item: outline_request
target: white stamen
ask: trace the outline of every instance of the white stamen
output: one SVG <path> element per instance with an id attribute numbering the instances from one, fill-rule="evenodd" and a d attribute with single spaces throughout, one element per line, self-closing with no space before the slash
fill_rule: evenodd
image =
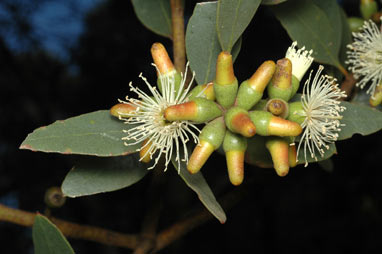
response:
<path id="1" fill-rule="evenodd" d="M 307 51 L 309 50 L 305 50 L 305 47 L 296 50 L 297 45 L 297 41 L 294 41 L 290 47 L 288 49 L 285 57 L 289 59 L 292 63 L 292 74 L 300 81 L 307 71 L 312 63 L 314 58 L 311 56 L 313 52 L 313 50 Z"/>

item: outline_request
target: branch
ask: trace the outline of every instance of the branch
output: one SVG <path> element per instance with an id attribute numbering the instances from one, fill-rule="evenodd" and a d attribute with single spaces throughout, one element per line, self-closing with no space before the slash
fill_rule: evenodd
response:
<path id="1" fill-rule="evenodd" d="M 173 43 L 174 61 L 174 65 L 178 72 L 184 72 L 185 65 L 186 61 L 185 52 L 185 46 L 184 23 L 184 9 L 181 0 L 170 0 L 171 7 L 172 23 L 172 33 Z"/>
<path id="2" fill-rule="evenodd" d="M 156 240 L 157 245 L 154 251 L 156 252 L 166 247 L 173 242 L 177 240 L 189 232 L 193 229 L 197 227 L 211 219 L 214 218 L 210 212 L 204 208 L 200 210 L 193 215 L 185 219 L 178 222 L 164 230 L 159 233 Z M 247 193 L 248 188 L 252 182 L 251 179 L 244 184 L 242 186 L 227 194 L 220 200 L 222 205 L 225 209 L 229 209 L 239 202 Z"/>
<path id="3" fill-rule="evenodd" d="M 348 73 L 345 77 L 345 79 L 342 83 L 340 87 L 343 92 L 344 90 L 348 98 L 349 98 L 356 83 L 357 82 L 355 78 L 354 78 L 352 73 Z"/>
<path id="4" fill-rule="evenodd" d="M 119 233 L 114 231 L 104 229 L 97 227 L 89 226 L 85 225 L 81 225 L 51 217 L 49 219 L 58 227 L 65 236 L 72 238 L 82 239 L 105 244 L 108 245 L 121 247 L 133 249 L 137 246 L 137 235 Z M 0 205 L 0 221 L 4 221 L 9 222 L 23 226 L 31 227 L 33 225 L 36 214 L 34 213 L 24 211 L 17 209 L 10 208 L 1 204 Z"/>

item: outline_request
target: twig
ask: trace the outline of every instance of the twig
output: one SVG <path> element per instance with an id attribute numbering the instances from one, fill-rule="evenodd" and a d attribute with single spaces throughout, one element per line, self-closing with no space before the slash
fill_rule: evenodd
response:
<path id="1" fill-rule="evenodd" d="M 349 98 L 356 83 L 356 79 L 354 78 L 352 73 L 347 73 L 349 74 L 345 76 L 345 80 L 342 83 L 340 87 L 343 92 L 344 90 L 347 95 L 347 98 Z"/>
<path id="2" fill-rule="evenodd" d="M 176 69 L 180 72 L 184 72 L 185 64 L 186 60 L 185 53 L 185 46 L 184 23 L 184 8 L 181 0 L 170 0 L 171 7 L 172 23 L 172 34 L 173 42 L 174 60 L 174 64 Z"/>
<path id="3" fill-rule="evenodd" d="M 211 219 L 214 218 L 210 212 L 205 209 L 201 209 L 193 215 L 185 219 L 178 222 L 164 230 L 159 233 L 156 240 L 156 248 L 153 250 L 156 252 L 166 247 L 173 242 L 177 240 L 189 232 L 193 229 L 197 227 Z M 248 180 L 246 184 L 225 195 L 220 201 L 221 205 L 226 209 L 228 209 L 232 207 L 236 204 L 246 195 L 248 186 L 250 186 L 251 180 Z"/>
<path id="4" fill-rule="evenodd" d="M 114 231 L 104 229 L 97 227 L 82 225 L 58 219 L 53 217 L 48 218 L 59 228 L 64 235 L 71 238 L 75 238 L 92 241 L 108 245 L 122 247 L 132 249 L 136 247 L 138 238 L 136 235 L 119 233 Z M 36 214 L 34 213 L 24 211 L 17 209 L 10 208 L 1 204 L 0 205 L 0 221 L 4 221 L 9 222 L 20 225 L 29 227 L 33 225 Z"/>
<path id="5" fill-rule="evenodd" d="M 162 204 L 162 197 L 161 195 L 162 191 L 162 187 L 165 179 L 163 176 L 163 172 L 158 166 L 154 170 L 151 181 L 150 186 L 147 192 L 146 199 L 147 203 L 146 208 L 146 213 L 142 225 L 139 241 L 133 253 L 136 254 L 145 254 L 150 252 L 154 248 L 156 244 L 156 240 L 157 228 L 160 212 Z"/>

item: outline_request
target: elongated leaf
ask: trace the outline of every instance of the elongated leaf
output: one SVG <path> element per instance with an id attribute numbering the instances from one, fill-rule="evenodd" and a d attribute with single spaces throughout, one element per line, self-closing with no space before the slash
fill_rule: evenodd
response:
<path id="1" fill-rule="evenodd" d="M 32 230 L 32 234 L 34 246 L 34 254 L 74 254 L 74 252 L 68 241 L 66 239 L 56 226 L 52 223 L 45 217 L 41 215 L 36 215 L 34 223 Z"/>
<path id="2" fill-rule="evenodd" d="M 203 176 L 201 172 L 194 174 L 190 174 L 187 170 L 187 166 L 185 162 L 180 162 L 180 168 L 178 169 L 178 163 L 173 155 L 172 162 L 174 166 L 178 170 L 181 177 L 185 182 L 198 196 L 198 197 L 203 204 L 221 223 L 225 223 L 226 219 L 226 216 L 223 209 L 217 201 L 208 184 Z M 183 158 L 183 154 L 181 154 L 179 158 Z"/>
<path id="3" fill-rule="evenodd" d="M 217 24 L 217 32 L 219 41 L 222 49 L 225 51 L 231 52 L 232 47 L 239 38 L 254 16 L 257 9 L 260 4 L 261 0 L 219 0 L 218 4 L 216 16 Z"/>
<path id="4" fill-rule="evenodd" d="M 132 155 L 108 158 L 97 158 L 93 157 L 85 158 L 81 161 L 68 173 L 63 182 L 62 189 L 64 195 L 74 198 L 76 197 L 90 195 L 118 190 L 129 186 L 141 180 L 148 172 L 146 164 L 139 162 L 139 158 L 136 154 Z"/>
<path id="5" fill-rule="evenodd" d="M 57 121 L 51 125 L 38 128 L 33 133 L 29 134 L 20 147 L 22 149 L 28 149 L 33 151 L 52 152 L 67 154 L 79 154 L 101 156 L 106 157 L 124 155 L 136 152 L 140 145 L 125 146 L 121 138 L 126 135 L 121 130 L 131 128 L 131 125 L 126 125 L 121 121 L 112 117 L 108 110 L 102 110 L 70 118 L 63 121 Z"/>
<path id="6" fill-rule="evenodd" d="M 282 4 L 272 7 L 272 9 L 275 14 L 292 39 L 298 41 L 298 45 L 303 45 L 308 49 L 313 49 L 313 55 L 316 61 L 332 65 L 341 68 L 338 58 L 340 43 L 331 23 L 328 17 L 323 10 L 313 3 L 312 0 L 295 0 L 293 1 L 288 1 Z"/>
<path id="7" fill-rule="evenodd" d="M 263 5 L 276 5 L 284 2 L 288 0 L 262 0 L 261 3 Z"/>
<path id="8" fill-rule="evenodd" d="M 195 8 L 187 27 L 186 38 L 186 50 L 191 69 L 195 72 L 195 78 L 198 84 L 204 84 L 213 80 L 215 76 L 216 66 L 216 60 L 218 55 L 221 51 L 216 31 L 216 18 L 217 2 L 208 2 L 204 3 L 198 3 Z M 234 46 L 231 53 L 233 57 L 234 61 L 240 51 L 241 43 L 241 39 L 239 39 Z"/>
<path id="9" fill-rule="evenodd" d="M 382 112 L 372 108 L 365 106 L 357 104 L 346 102 L 342 102 L 341 105 L 345 106 L 346 110 L 342 114 L 343 118 L 341 119 L 341 123 L 346 125 L 341 127 L 341 132 L 340 130 L 338 139 L 342 140 L 350 138 L 355 134 L 368 135 L 378 131 L 382 129 Z"/>
<path id="10" fill-rule="evenodd" d="M 347 22 L 347 17 L 345 13 L 342 8 L 340 8 L 340 12 L 342 27 L 342 34 L 341 42 L 340 53 L 339 57 L 342 65 L 345 66 L 345 62 L 347 58 L 347 54 L 346 53 L 348 49 L 347 46 L 349 44 L 352 42 L 352 36 L 348 21 Z"/>
<path id="11" fill-rule="evenodd" d="M 138 18 L 142 23 L 145 26 L 149 29 L 158 34 L 166 37 L 171 38 L 172 34 L 171 19 L 171 15 L 170 0 L 132 0 L 133 7 L 136 14 Z"/>

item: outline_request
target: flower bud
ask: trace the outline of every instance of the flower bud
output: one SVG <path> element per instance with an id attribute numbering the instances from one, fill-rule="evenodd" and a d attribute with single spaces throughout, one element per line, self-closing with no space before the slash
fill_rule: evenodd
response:
<path id="1" fill-rule="evenodd" d="M 247 111 L 239 107 L 232 107 L 226 112 L 225 117 L 225 121 L 227 128 L 231 131 L 235 133 L 239 133 L 245 137 L 251 137 L 255 135 L 256 131 L 256 127 L 250 119 Z"/>
<path id="2" fill-rule="evenodd" d="M 199 172 L 199 171 L 213 152 L 215 150 L 219 148 L 223 142 L 226 130 L 225 124 L 223 118 L 221 117 L 210 122 L 203 128 L 199 137 L 200 142 L 195 148 L 189 160 L 187 167 L 188 171 L 193 174 Z"/>
<path id="3" fill-rule="evenodd" d="M 353 32 L 359 32 L 362 27 L 364 23 L 364 20 L 358 17 L 349 17 L 347 20 L 349 25 L 350 31 Z"/>
<path id="4" fill-rule="evenodd" d="M 114 105 L 110 110 L 110 114 L 115 117 L 127 117 L 131 116 L 131 115 L 136 109 L 136 107 L 130 104 L 122 103 L 121 103 Z"/>
<path id="5" fill-rule="evenodd" d="M 61 207 L 65 204 L 66 200 L 66 198 L 63 194 L 61 188 L 55 186 L 48 189 L 47 189 L 45 193 L 44 200 L 47 206 L 51 208 L 57 208 Z"/>
<path id="6" fill-rule="evenodd" d="M 379 105 L 380 103 L 381 105 L 382 99 L 382 83 L 378 84 L 380 85 L 377 85 L 373 94 L 370 98 L 369 102 L 371 106 L 375 107 Z"/>
<path id="7" fill-rule="evenodd" d="M 271 79 L 276 69 L 276 66 L 274 62 L 269 60 L 264 62 L 256 71 L 251 78 L 245 81 L 240 85 L 237 97 L 236 104 L 244 109 L 248 110 L 254 106 L 263 96 L 263 92 L 265 88 Z"/>
<path id="8" fill-rule="evenodd" d="M 274 115 L 282 118 L 286 118 L 288 116 L 289 112 L 289 107 L 288 103 L 281 99 L 271 99 L 267 102 L 266 106 L 266 110 Z"/>
<path id="9" fill-rule="evenodd" d="M 300 135 L 302 131 L 302 127 L 297 123 L 290 121 L 284 119 L 273 115 L 269 112 L 263 111 L 250 111 L 249 114 L 250 118 L 255 125 L 257 129 L 257 134 L 264 136 L 282 136 L 280 137 L 289 136 L 296 136 Z"/>
<path id="10" fill-rule="evenodd" d="M 360 8 L 361 16 L 366 20 L 370 19 L 373 15 L 375 13 L 378 11 L 378 7 L 377 3 L 373 0 L 361 0 L 360 3 Z"/>
<path id="11" fill-rule="evenodd" d="M 273 138 L 269 138 L 266 142 L 266 146 L 270 153 L 272 158 L 274 169 L 275 167 L 276 173 L 280 176 L 285 176 L 288 174 L 289 170 L 289 145 L 287 141 L 281 138 L 271 137 Z"/>
<path id="12" fill-rule="evenodd" d="M 238 82 L 234 74 L 233 68 L 232 57 L 230 53 L 224 51 L 219 54 L 217 61 L 216 72 L 216 76 L 214 82 L 214 90 L 216 98 L 219 104 L 223 106 L 224 108 L 228 108 L 234 104 L 237 92 L 238 86 Z"/>
<path id="13" fill-rule="evenodd" d="M 152 145 L 151 141 L 150 143 L 148 138 L 142 144 L 140 150 L 139 149 L 140 161 L 141 161 L 145 163 L 149 163 L 151 160 L 151 152 L 149 151 Z"/>
<path id="14" fill-rule="evenodd" d="M 179 89 L 182 78 L 179 72 L 177 72 L 164 46 L 160 43 L 154 43 L 151 48 L 151 52 L 153 60 L 158 72 L 158 78 L 157 82 L 159 90 L 162 92 L 162 79 L 168 79 L 172 80 L 169 82 L 174 82 L 175 90 L 176 91 L 180 90 Z"/>
<path id="15" fill-rule="evenodd" d="M 164 116 L 166 120 L 171 121 L 187 120 L 192 121 L 196 123 L 204 123 L 211 120 L 216 118 L 222 115 L 222 112 L 218 105 L 214 102 L 204 98 L 195 98 L 194 100 L 181 104 L 174 105 L 167 108 L 164 112 Z"/>
<path id="16" fill-rule="evenodd" d="M 206 99 L 214 101 L 215 100 L 215 96 L 212 82 L 205 84 L 196 86 L 190 93 L 188 99 L 191 100 L 195 99 L 197 97 L 206 98 Z"/>
<path id="17" fill-rule="evenodd" d="M 290 167 L 294 167 L 297 166 L 297 155 L 296 146 L 294 145 L 289 145 L 289 165 Z"/>
<path id="18" fill-rule="evenodd" d="M 289 120 L 297 123 L 301 125 L 304 121 L 306 117 L 305 116 L 306 114 L 302 104 L 300 101 L 296 101 L 298 102 L 289 103 L 289 114 L 287 118 Z"/>
<path id="19" fill-rule="evenodd" d="M 241 184 L 244 178 L 244 159 L 245 151 L 247 147 L 247 139 L 239 135 L 233 133 L 227 130 L 224 138 L 223 145 L 223 149 L 225 152 L 229 177 L 231 183 L 236 186 Z"/>
<path id="20" fill-rule="evenodd" d="M 286 101 L 290 99 L 292 92 L 292 65 L 291 61 L 287 58 L 284 58 L 277 61 L 276 69 L 274 74 L 270 83 L 267 87 L 269 97 L 272 98 L 280 98 Z"/>

